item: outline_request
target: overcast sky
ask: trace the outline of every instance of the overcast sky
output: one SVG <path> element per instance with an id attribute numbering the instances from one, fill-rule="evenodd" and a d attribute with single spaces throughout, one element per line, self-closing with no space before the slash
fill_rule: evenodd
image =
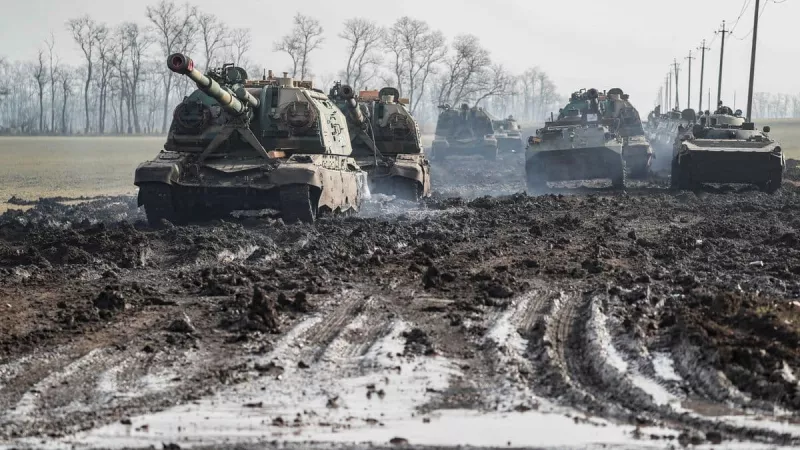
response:
<path id="1" fill-rule="evenodd" d="M 391 2 L 370 0 L 316 0 L 292 1 L 240 0 L 235 1 L 193 0 L 204 11 L 214 13 L 233 27 L 250 27 L 254 42 L 248 57 L 265 67 L 284 71 L 289 64 L 288 56 L 272 52 L 272 43 L 291 29 L 291 17 L 297 10 L 320 19 L 325 29 L 325 47 L 312 56 L 314 73 L 333 73 L 345 66 L 344 43 L 337 35 L 344 20 L 354 16 L 367 17 L 389 26 L 398 16 L 406 15 L 425 20 L 434 28 L 442 30 L 448 38 L 465 33 L 475 34 L 492 53 L 495 62 L 503 64 L 516 73 L 538 65 L 550 74 L 562 95 L 583 87 L 621 87 L 642 110 L 650 110 L 674 58 L 681 64 L 681 105 L 686 103 L 687 62 L 684 58 L 705 39 L 713 43 L 706 59 L 706 86 L 713 85 L 712 101 L 716 100 L 716 82 L 720 51 L 720 39 L 713 34 L 725 18 L 732 27 L 745 3 L 749 5 L 734 32 L 726 41 L 723 100 L 731 104 L 736 91 L 738 107 L 744 110 L 750 57 L 750 39 L 746 36 L 752 28 L 754 0 L 674 0 L 663 2 L 648 0 L 409 0 Z M 81 54 L 64 27 L 67 20 L 87 13 L 111 25 L 126 21 L 145 23 L 144 11 L 147 0 L 8 0 L 0 17 L 0 55 L 15 60 L 32 60 L 50 32 L 55 33 L 59 57 L 71 63 L 80 63 Z M 800 94 L 800 40 L 798 36 L 800 0 L 760 0 L 766 7 L 760 21 L 756 91 Z M 700 58 L 693 63 L 692 107 L 697 105 Z"/>

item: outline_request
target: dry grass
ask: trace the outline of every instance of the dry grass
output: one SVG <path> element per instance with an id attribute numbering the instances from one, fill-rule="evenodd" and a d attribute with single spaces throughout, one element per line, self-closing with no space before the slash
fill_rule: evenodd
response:
<path id="1" fill-rule="evenodd" d="M 4 203 L 13 195 L 26 199 L 36 199 L 40 197 L 62 196 L 71 197 L 105 195 L 116 195 L 135 192 L 133 181 L 134 171 L 138 164 L 155 156 L 163 145 L 164 139 L 157 137 L 72 137 L 68 138 L 50 137 L 0 137 L 0 212 L 17 207 Z"/>
<path id="2" fill-rule="evenodd" d="M 756 125 L 760 127 L 768 124 L 771 128 L 770 136 L 780 142 L 785 154 L 786 158 L 800 159 L 800 119 L 773 119 L 761 121 Z"/>

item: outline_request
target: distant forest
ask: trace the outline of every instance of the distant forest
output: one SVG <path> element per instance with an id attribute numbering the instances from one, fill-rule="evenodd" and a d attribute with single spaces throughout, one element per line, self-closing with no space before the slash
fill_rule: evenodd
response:
<path id="1" fill-rule="evenodd" d="M 244 67 L 252 78 L 261 76 L 264 67 L 273 68 L 268 61 L 251 53 L 251 30 L 244 28 L 230 28 L 217 17 L 190 4 L 163 0 L 145 8 L 140 21 L 109 24 L 99 22 L 87 15 L 69 20 L 65 25 L 73 42 L 57 44 L 52 34 L 44 39 L 37 55 L 32 60 L 12 62 L 0 56 L 0 88 L 0 134 L 98 135 L 107 134 L 156 134 L 166 132 L 175 105 L 194 88 L 187 78 L 175 75 L 164 66 L 168 54 L 182 52 L 193 57 L 202 69 L 230 62 Z M 514 115 L 523 122 L 539 122 L 563 101 L 545 70 L 535 67 L 515 75 L 493 60 L 491 54 L 474 35 L 461 35 L 449 38 L 422 20 L 409 17 L 398 18 L 391 27 L 385 28 L 366 18 L 353 18 L 345 21 L 333 36 L 313 17 L 298 13 L 293 17 L 293 30 L 274 43 L 274 50 L 288 55 L 292 65 L 284 69 L 296 78 L 313 79 L 316 87 L 326 91 L 337 79 L 356 88 L 395 86 L 410 100 L 410 108 L 423 125 L 435 123 L 439 105 L 479 104 L 496 116 Z M 339 73 L 323 74 L 313 72 L 314 56 L 322 50 L 338 45 L 346 50 Z M 62 63 L 59 57 L 68 47 L 84 58 L 78 67 Z"/>

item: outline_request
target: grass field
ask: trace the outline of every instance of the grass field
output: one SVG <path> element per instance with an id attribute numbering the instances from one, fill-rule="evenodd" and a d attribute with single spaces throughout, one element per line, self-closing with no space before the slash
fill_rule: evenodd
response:
<path id="1" fill-rule="evenodd" d="M 25 199 L 34 200 L 40 197 L 63 196 L 68 197 L 91 196 L 107 194 L 115 195 L 134 192 L 133 175 L 138 164 L 155 156 L 163 145 L 164 137 L 0 137 L 0 212 L 16 207 L 5 202 L 13 195 Z"/>
<path id="2" fill-rule="evenodd" d="M 10 208 L 19 208 L 5 202 L 13 195 L 28 200 L 56 196 L 72 197 L 135 193 L 133 182 L 134 171 L 138 164 L 155 156 L 163 145 L 164 137 L 0 137 L 0 213 Z M 772 137 L 780 141 L 787 158 L 800 159 L 800 118 L 762 121 L 758 126 L 771 125 Z M 429 146 L 433 136 L 426 135 L 423 140 Z"/>
<path id="3" fill-rule="evenodd" d="M 762 127 L 768 124 L 771 128 L 770 136 L 780 142 L 785 154 L 786 158 L 800 159 L 800 119 L 773 119 L 759 122 L 757 126 Z"/>

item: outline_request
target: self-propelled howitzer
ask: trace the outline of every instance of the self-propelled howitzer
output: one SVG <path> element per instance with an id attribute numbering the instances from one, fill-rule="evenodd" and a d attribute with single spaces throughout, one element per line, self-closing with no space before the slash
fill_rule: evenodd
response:
<path id="1" fill-rule="evenodd" d="M 347 117 L 353 149 L 353 155 L 361 168 L 368 172 L 370 192 L 396 196 L 402 199 L 413 201 L 430 195 L 430 165 L 425 157 L 420 137 L 419 126 L 394 87 L 386 87 L 378 91 L 362 91 L 357 95 L 351 87 L 337 82 L 330 90 L 329 97 L 340 107 Z"/>
<path id="2" fill-rule="evenodd" d="M 199 87 L 176 107 L 164 150 L 153 160 L 142 164 L 136 169 L 135 183 L 139 188 L 139 205 L 145 207 L 149 222 L 155 226 L 166 220 L 177 223 L 222 216 L 237 210 L 278 210 L 287 222 L 301 221 L 314 222 L 318 212 L 344 212 L 357 210 L 362 200 L 368 193 L 366 175 L 350 155 L 352 151 L 345 118 L 321 91 L 314 90 L 310 82 L 298 81 L 286 76 L 277 79 L 271 74 L 259 80 L 248 80 L 246 71 L 229 63 L 204 75 L 195 68 L 192 59 L 175 53 L 167 59 L 168 68 L 191 79 Z"/>

